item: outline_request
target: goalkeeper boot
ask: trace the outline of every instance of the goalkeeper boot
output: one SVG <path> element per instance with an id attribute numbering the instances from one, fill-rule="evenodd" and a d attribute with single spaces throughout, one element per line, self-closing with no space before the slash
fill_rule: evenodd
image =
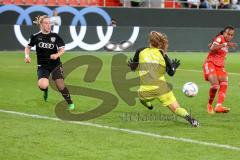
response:
<path id="1" fill-rule="evenodd" d="M 184 118 L 194 127 L 199 127 L 200 124 L 199 123 L 196 119 L 193 118 L 189 115 L 188 115 Z"/>
<path id="2" fill-rule="evenodd" d="M 140 100 L 140 101 L 144 106 L 150 110 L 153 110 L 154 107 L 153 106 L 151 103 L 151 102 L 144 101 Z"/>
<path id="3" fill-rule="evenodd" d="M 152 104 L 151 106 L 146 107 L 150 110 L 154 110 L 152 109 L 154 108 Z"/>

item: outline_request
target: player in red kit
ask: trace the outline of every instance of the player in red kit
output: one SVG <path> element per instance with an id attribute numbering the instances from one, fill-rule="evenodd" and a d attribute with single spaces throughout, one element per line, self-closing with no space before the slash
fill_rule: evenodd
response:
<path id="1" fill-rule="evenodd" d="M 227 26 L 214 38 L 212 43 L 209 45 L 210 51 L 208 55 L 204 64 L 203 65 L 204 77 L 206 81 L 209 81 L 211 86 L 209 92 L 209 98 L 207 108 L 208 113 L 226 113 L 230 111 L 230 109 L 226 107 L 223 107 L 222 104 L 223 103 L 225 98 L 228 85 L 228 76 L 224 66 L 224 63 L 229 47 L 235 48 L 237 46 L 236 43 L 231 42 L 234 36 L 235 29 L 231 26 Z M 215 108 L 212 107 L 213 101 L 218 90 L 218 95 L 217 104 Z"/>

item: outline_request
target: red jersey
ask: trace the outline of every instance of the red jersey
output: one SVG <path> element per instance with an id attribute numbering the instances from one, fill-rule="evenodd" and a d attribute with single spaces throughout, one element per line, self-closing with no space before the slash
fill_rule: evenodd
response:
<path id="1" fill-rule="evenodd" d="M 228 46 L 224 46 L 226 47 L 223 47 L 220 49 L 212 51 L 210 51 L 206 60 L 207 62 L 211 62 L 215 65 L 220 67 L 224 67 L 224 61 L 226 57 L 226 55 L 228 52 Z M 221 44 L 226 43 L 225 39 L 224 39 L 223 35 L 221 35 L 217 36 L 213 41 L 212 44 L 217 44 L 217 45 Z"/>

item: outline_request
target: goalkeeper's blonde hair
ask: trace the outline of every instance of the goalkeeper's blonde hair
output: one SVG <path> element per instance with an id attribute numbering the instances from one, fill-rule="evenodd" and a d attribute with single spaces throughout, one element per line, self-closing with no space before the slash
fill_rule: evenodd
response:
<path id="1" fill-rule="evenodd" d="M 35 21 L 33 21 L 33 23 L 39 26 L 41 25 L 44 19 L 49 18 L 50 18 L 50 17 L 46 15 L 41 15 L 43 16 L 37 15 L 39 16 L 35 17 Z"/>
<path id="2" fill-rule="evenodd" d="M 168 48 L 168 41 L 167 36 L 163 33 L 162 33 L 155 31 L 151 31 L 149 35 L 149 42 L 152 48 L 153 47 L 158 48 L 162 50 L 163 50 L 164 53 L 166 53 Z"/>

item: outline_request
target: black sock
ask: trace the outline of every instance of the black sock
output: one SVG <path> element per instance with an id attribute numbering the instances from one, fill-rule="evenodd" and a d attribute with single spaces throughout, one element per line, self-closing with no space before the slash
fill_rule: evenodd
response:
<path id="1" fill-rule="evenodd" d="M 41 91 L 47 92 L 48 90 L 48 88 L 44 89 L 40 88 Z"/>
<path id="2" fill-rule="evenodd" d="M 74 102 L 72 102 L 70 94 L 67 88 L 65 87 L 64 89 L 60 91 L 62 95 L 68 104 L 72 104 Z"/>
<path id="3" fill-rule="evenodd" d="M 189 115 L 188 115 L 184 117 L 188 122 L 190 122 L 194 119 Z"/>

